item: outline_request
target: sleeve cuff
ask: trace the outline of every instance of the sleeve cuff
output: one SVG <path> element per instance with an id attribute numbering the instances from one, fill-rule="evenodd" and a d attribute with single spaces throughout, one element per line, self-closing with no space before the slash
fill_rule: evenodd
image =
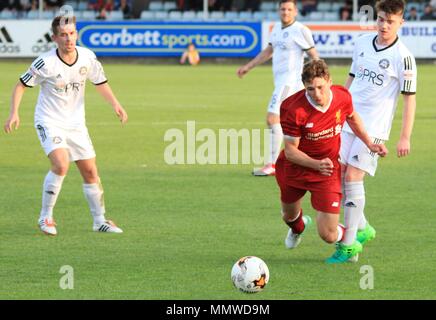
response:
<path id="1" fill-rule="evenodd" d="M 411 92 L 401 91 L 401 94 L 406 95 L 414 95 L 417 93 L 415 92 Z"/>
<path id="2" fill-rule="evenodd" d="M 302 49 L 303 51 L 307 51 L 315 47 L 313 46 L 311 47 L 310 47 L 306 49 Z"/>
<path id="3" fill-rule="evenodd" d="M 349 73 L 349 77 L 350 76 L 354 78 L 355 76 L 355 74 L 353 73 Z"/>
<path id="4" fill-rule="evenodd" d="M 19 77 L 20 82 L 26 87 L 30 88 L 34 88 L 33 87 L 28 85 L 20 78 Z"/>
<path id="5" fill-rule="evenodd" d="M 104 84 L 108 82 L 108 80 L 105 80 L 105 81 L 98 83 L 94 83 L 95 86 L 96 84 L 96 86 Z"/>
<path id="6" fill-rule="evenodd" d="M 300 137 L 296 137 L 288 135 L 284 135 L 283 137 L 285 137 L 283 138 L 289 141 L 296 141 L 294 140 L 300 139 Z"/>

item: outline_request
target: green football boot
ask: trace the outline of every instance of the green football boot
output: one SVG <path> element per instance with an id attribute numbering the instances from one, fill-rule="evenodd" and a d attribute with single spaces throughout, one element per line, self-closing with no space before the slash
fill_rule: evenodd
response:
<path id="1" fill-rule="evenodd" d="M 356 240 L 362 244 L 363 245 L 367 243 L 369 241 L 375 238 L 376 234 L 376 231 L 368 222 L 363 230 L 359 230 L 357 233 L 357 235 Z"/>
<path id="2" fill-rule="evenodd" d="M 341 243 L 340 242 L 336 244 L 336 250 L 335 252 L 330 258 L 326 259 L 326 263 L 331 264 L 350 262 L 357 262 L 357 258 L 359 253 L 362 252 L 362 245 L 360 242 L 356 241 L 351 245 L 345 245 Z"/>

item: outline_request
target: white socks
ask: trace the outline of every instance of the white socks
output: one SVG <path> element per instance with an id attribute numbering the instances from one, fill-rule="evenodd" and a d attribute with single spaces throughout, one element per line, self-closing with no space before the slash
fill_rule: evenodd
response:
<path id="1" fill-rule="evenodd" d="M 45 178 L 43 186 L 42 205 L 39 221 L 53 218 L 53 209 L 61 189 L 65 176 L 59 176 L 51 171 L 49 171 Z M 94 220 L 94 224 L 102 224 L 105 220 L 105 210 L 102 184 L 99 182 L 92 184 L 83 184 L 83 190 L 88 203 Z"/>
<path id="2" fill-rule="evenodd" d="M 366 226 L 366 220 L 363 215 L 364 208 L 365 204 L 365 193 L 364 188 L 363 181 L 358 181 L 356 182 L 345 182 L 345 186 L 344 217 L 344 221 L 346 229 L 344 237 L 342 243 L 346 245 L 350 245 L 354 243 L 357 233 L 359 227 L 361 223 L 365 223 Z"/>
<path id="3" fill-rule="evenodd" d="M 337 229 L 338 234 L 336 242 L 340 242 L 343 238 L 345 230 L 346 230 L 344 226 L 342 224 L 338 224 Z"/>
<path id="4" fill-rule="evenodd" d="M 90 210 L 94 220 L 94 224 L 102 224 L 105 220 L 105 216 L 104 193 L 100 180 L 98 183 L 90 184 L 83 184 L 83 189 L 84 193 L 89 205 Z"/>
<path id="5" fill-rule="evenodd" d="M 359 219 L 358 230 L 362 230 L 366 227 L 367 223 L 366 217 L 365 216 L 363 211 L 362 214 L 360 221 Z"/>
<path id="6" fill-rule="evenodd" d="M 53 215 L 53 209 L 55 205 L 62 186 L 63 181 L 66 176 L 59 176 L 51 171 L 49 171 L 45 178 L 43 185 L 42 208 L 40 214 L 40 221 L 47 219 L 52 219 Z"/>
<path id="7" fill-rule="evenodd" d="M 270 126 L 270 131 L 271 129 L 270 136 L 271 140 L 270 145 L 270 159 L 269 163 L 275 164 L 276 161 L 281 150 L 281 147 L 283 139 L 283 132 L 280 123 L 278 123 Z"/>

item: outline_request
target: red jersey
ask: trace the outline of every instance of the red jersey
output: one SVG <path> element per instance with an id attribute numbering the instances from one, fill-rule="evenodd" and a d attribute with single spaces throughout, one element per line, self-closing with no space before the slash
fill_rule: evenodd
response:
<path id="1" fill-rule="evenodd" d="M 292 163 L 286 159 L 283 150 L 279 157 L 280 162 L 284 162 L 286 178 L 290 185 L 309 190 L 314 188 L 307 188 L 309 184 L 325 181 L 340 180 L 340 166 L 339 161 L 340 135 L 344 123 L 347 117 L 353 113 L 352 99 L 350 94 L 346 88 L 336 85 L 331 86 L 332 97 L 330 105 L 324 112 L 310 103 L 306 96 L 306 90 L 301 90 L 283 101 L 280 112 L 280 120 L 284 135 L 287 136 L 300 138 L 298 149 L 305 153 L 312 158 L 319 160 L 326 158 L 330 158 L 334 165 L 334 173 L 330 176 L 324 176 L 318 171 Z M 340 193 L 340 184 L 334 184 L 336 190 L 338 185 Z"/>

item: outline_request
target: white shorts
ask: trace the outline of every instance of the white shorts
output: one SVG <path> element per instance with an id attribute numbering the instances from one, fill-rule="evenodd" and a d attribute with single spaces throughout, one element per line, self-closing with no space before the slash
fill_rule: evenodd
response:
<path id="1" fill-rule="evenodd" d="M 269 103 L 267 112 L 269 113 L 273 113 L 279 115 L 280 115 L 280 107 L 282 102 L 288 97 L 304 88 L 304 85 L 301 83 L 297 84 L 286 84 L 275 87 L 273 94 Z"/>
<path id="2" fill-rule="evenodd" d="M 340 162 L 346 165 L 351 165 L 368 173 L 369 175 L 374 176 L 377 168 L 377 163 L 379 155 L 370 151 L 366 145 L 357 137 L 353 134 L 342 130 L 341 137 Z M 380 139 L 376 138 L 370 138 L 374 141 L 372 142 L 380 144 L 385 142 Z"/>
<path id="3" fill-rule="evenodd" d="M 47 156 L 53 151 L 60 148 L 67 149 L 69 156 L 71 162 L 81 160 L 90 159 L 96 156 L 94 148 L 86 127 L 84 127 L 73 129 L 64 129 L 51 125 L 37 124 L 35 127 L 42 147 Z"/>

